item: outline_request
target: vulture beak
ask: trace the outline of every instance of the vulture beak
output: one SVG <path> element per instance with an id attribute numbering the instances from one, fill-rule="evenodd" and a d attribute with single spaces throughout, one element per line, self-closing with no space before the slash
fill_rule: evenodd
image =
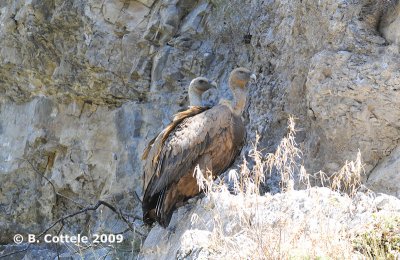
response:
<path id="1" fill-rule="evenodd" d="M 253 74 L 255 73 L 251 74 L 250 79 L 253 81 L 251 82 L 256 82 L 257 78 L 255 74 Z"/>
<path id="2" fill-rule="evenodd" d="M 209 83 L 212 87 L 213 88 L 217 89 L 217 83 L 215 81 L 209 80 Z"/>

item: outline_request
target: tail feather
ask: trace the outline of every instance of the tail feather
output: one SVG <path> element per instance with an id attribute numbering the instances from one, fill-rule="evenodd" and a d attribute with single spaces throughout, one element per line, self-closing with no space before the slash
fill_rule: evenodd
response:
<path id="1" fill-rule="evenodd" d="M 148 199 L 147 201 L 143 200 L 143 206 L 142 204 L 143 214 L 143 219 L 144 223 L 150 225 L 156 221 L 164 228 L 168 227 L 170 221 L 175 207 L 170 206 L 165 204 L 166 195 L 168 194 L 167 188 L 163 188 L 161 192 Z"/>
<path id="2" fill-rule="evenodd" d="M 156 207 L 156 215 L 157 217 L 161 216 L 162 212 L 163 204 L 165 203 L 163 203 L 164 201 L 166 188 L 165 188 L 163 189 L 162 189 L 158 196 Z"/>

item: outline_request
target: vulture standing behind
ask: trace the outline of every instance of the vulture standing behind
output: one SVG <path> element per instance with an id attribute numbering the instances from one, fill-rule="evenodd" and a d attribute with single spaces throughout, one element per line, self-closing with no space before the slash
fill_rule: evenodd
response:
<path id="1" fill-rule="evenodd" d="M 206 106 L 202 106 L 202 94 L 208 90 L 212 88 L 217 88 L 216 82 L 210 80 L 204 77 L 197 77 L 190 82 L 188 89 L 189 105 L 188 109 L 178 113 L 175 115 L 173 120 L 165 129 L 149 142 L 143 153 L 142 160 L 145 160 L 144 168 L 143 181 L 143 190 L 145 190 L 149 181 L 154 172 L 154 167 L 155 163 L 158 159 L 160 151 L 161 146 L 172 131 L 185 119 L 200 113 L 210 108 L 211 107 Z"/>
<path id="2" fill-rule="evenodd" d="M 231 72 L 229 79 L 229 85 L 234 97 L 234 101 L 223 101 L 218 105 L 184 119 L 170 131 L 165 138 L 156 138 L 147 158 L 145 171 L 151 172 L 151 178 L 145 188 L 142 207 L 144 223 L 150 224 L 156 221 L 163 227 L 167 227 L 177 203 L 182 202 L 200 193 L 194 173 L 194 169 L 198 165 L 203 172 L 210 170 L 215 178 L 229 167 L 240 152 L 245 140 L 245 129 L 242 117 L 246 102 L 247 90 L 247 85 L 251 78 L 255 79 L 255 75 L 245 68 L 237 68 Z M 159 136 L 163 134 L 164 130 Z"/>

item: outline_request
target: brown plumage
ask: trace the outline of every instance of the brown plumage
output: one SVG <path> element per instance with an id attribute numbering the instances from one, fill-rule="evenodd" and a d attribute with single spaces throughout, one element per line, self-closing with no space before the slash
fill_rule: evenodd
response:
<path id="1" fill-rule="evenodd" d="M 144 174 L 143 178 L 144 184 L 144 190 L 146 189 L 149 179 L 150 181 L 151 175 L 149 178 L 148 174 L 153 175 L 153 171 L 151 170 L 146 171 L 147 169 L 151 169 L 153 165 L 157 165 L 159 160 L 161 149 L 166 140 L 170 134 L 183 120 L 187 118 L 192 117 L 209 109 L 210 107 L 206 106 L 202 107 L 198 106 L 190 106 L 187 110 L 177 113 L 174 117 L 173 121 L 168 125 L 166 127 L 163 131 L 150 141 L 144 151 L 141 159 L 146 161 Z M 148 159 L 150 151 L 153 151 L 149 159 Z"/>
<path id="2" fill-rule="evenodd" d="M 249 70 L 242 68 L 233 70 L 230 76 L 229 84 L 234 96 L 234 101 L 222 101 L 219 105 L 190 117 L 185 118 L 168 133 L 164 141 L 162 136 L 153 142 L 153 147 L 158 147 L 157 152 L 150 150 L 146 161 L 151 161 L 146 170 L 152 172 L 152 176 L 146 187 L 142 205 L 144 222 L 149 224 L 155 221 L 159 222 L 161 226 L 167 227 L 177 204 L 200 193 L 196 178 L 192 175 L 197 164 L 203 172 L 211 170 L 215 178 L 231 165 L 243 146 L 245 138 L 245 128 L 241 117 L 243 112 L 246 100 L 246 86 L 252 76 Z"/>
<path id="3" fill-rule="evenodd" d="M 189 117 L 191 117 L 205 111 L 209 109 L 211 107 L 207 106 L 202 107 L 200 106 L 190 106 L 189 108 L 174 115 L 173 121 L 159 134 L 161 138 L 161 145 L 163 144 L 171 132 L 185 119 Z M 154 143 L 159 136 L 157 134 L 157 136 L 153 138 L 145 149 L 142 156 L 142 160 L 146 160 L 148 156 L 148 154 Z M 158 161 L 160 151 L 158 151 L 157 155 L 153 159 L 153 161 Z"/>
<path id="4" fill-rule="evenodd" d="M 171 132 L 185 119 L 196 115 L 210 108 L 206 106 L 202 106 L 202 94 L 206 91 L 212 88 L 216 88 L 217 84 L 213 81 L 209 80 L 204 77 L 197 77 L 191 81 L 188 88 L 189 104 L 189 108 L 185 110 L 174 115 L 173 121 L 154 138 L 148 144 L 143 153 L 142 158 L 145 161 L 143 177 L 143 190 L 145 190 L 150 179 L 154 173 L 154 165 L 157 165 L 162 146 Z"/>

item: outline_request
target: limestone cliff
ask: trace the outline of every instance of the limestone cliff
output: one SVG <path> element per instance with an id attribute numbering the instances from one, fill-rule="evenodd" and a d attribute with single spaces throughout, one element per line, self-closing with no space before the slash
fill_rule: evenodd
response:
<path id="1" fill-rule="evenodd" d="M 346 160 L 354 160 L 359 149 L 365 164 L 366 176 L 364 182 L 376 191 L 400 197 L 400 182 L 393 182 L 399 176 L 400 96 L 400 45 L 400 6 L 393 1 L 359 0 L 355 1 L 337 0 L 320 1 L 310 0 L 235 0 L 231 1 L 219 0 L 5 0 L 0 2 L 0 209 L 0 251 L 9 252 L 19 248 L 13 245 L 13 235 L 18 234 L 39 233 L 60 217 L 102 200 L 111 202 L 128 215 L 143 236 L 133 232 L 124 232 L 125 242 L 114 254 L 134 256 L 138 253 L 140 244 L 148 232 L 135 217 L 141 215 L 140 201 L 135 193 L 141 196 L 141 154 L 145 144 L 169 121 L 174 113 L 187 105 L 187 86 L 192 78 L 201 75 L 217 80 L 219 91 L 207 93 L 206 102 L 214 104 L 218 98 L 229 97 L 226 78 L 233 67 L 244 66 L 256 71 L 259 81 L 251 87 L 245 115 L 248 142 L 241 155 L 246 155 L 257 132 L 261 135 L 260 146 L 267 152 L 273 152 L 286 131 L 286 122 L 289 114 L 296 116 L 299 130 L 296 137 L 304 156 L 305 166 L 309 172 L 323 171 L 330 173 L 337 171 Z M 112 211 L 105 209 L 80 215 L 64 226 L 64 233 L 117 233 L 126 231 L 126 224 Z M 28 251 L 28 257 L 49 255 L 55 257 L 57 249 L 39 245 Z M 274 189 L 272 181 L 266 189 Z"/>

